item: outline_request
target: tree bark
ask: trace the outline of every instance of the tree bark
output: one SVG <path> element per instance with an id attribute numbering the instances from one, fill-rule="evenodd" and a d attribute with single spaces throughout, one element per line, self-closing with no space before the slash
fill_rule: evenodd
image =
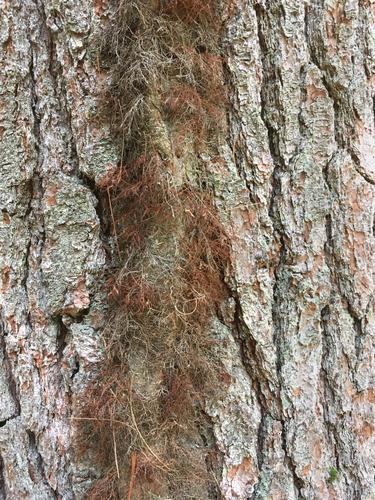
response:
<path id="1" fill-rule="evenodd" d="M 215 201 L 231 242 L 230 298 L 212 325 L 213 334 L 220 340 L 220 357 L 230 381 L 222 399 L 206 402 L 213 434 L 223 462 L 218 488 L 225 499 L 370 499 L 375 498 L 374 277 L 374 207 L 375 163 L 374 118 L 375 4 L 370 0 L 265 0 L 253 1 L 238 0 L 227 5 L 223 43 L 226 82 L 229 90 L 228 135 L 221 145 L 224 164 L 205 159 L 215 181 Z M 74 447 L 76 401 L 96 374 L 103 357 L 101 335 L 106 318 L 107 300 L 102 284 L 112 247 L 108 222 L 103 218 L 96 186 L 106 171 L 116 166 L 119 155 L 108 127 L 97 119 L 102 89 L 108 82 L 97 64 L 93 40 L 114 13 L 107 0 L 0 0 L 1 163 L 0 204 L 1 339 L 0 345 L 0 499 L 81 499 L 101 473 L 89 457 L 77 457 Z"/>

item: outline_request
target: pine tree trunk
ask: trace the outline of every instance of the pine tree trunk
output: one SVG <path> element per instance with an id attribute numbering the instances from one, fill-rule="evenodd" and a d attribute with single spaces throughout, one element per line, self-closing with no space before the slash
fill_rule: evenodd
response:
<path id="1" fill-rule="evenodd" d="M 262 0 L 251 2 L 231 2 L 224 21 L 223 50 L 230 103 L 227 136 L 220 146 L 224 163 L 206 162 L 215 177 L 215 203 L 231 240 L 231 263 L 227 278 L 230 297 L 213 323 L 214 336 L 221 339 L 220 355 L 228 381 L 223 399 L 206 402 L 210 426 L 221 461 L 219 489 L 224 499 L 370 499 L 375 498 L 374 277 L 374 208 L 375 162 L 374 111 L 375 9 L 372 0 Z M 96 186 L 106 171 L 116 166 L 119 154 L 107 125 L 97 118 L 107 77 L 96 63 L 95 37 L 110 20 L 112 9 L 107 0 L 0 0 L 1 79 L 0 260 L 1 285 L 0 418 L 0 499 L 81 499 L 101 473 L 89 456 L 79 457 L 74 448 L 76 402 L 95 376 L 103 358 L 101 334 L 106 321 L 108 304 L 102 274 L 111 257 L 110 223 L 103 215 Z"/>

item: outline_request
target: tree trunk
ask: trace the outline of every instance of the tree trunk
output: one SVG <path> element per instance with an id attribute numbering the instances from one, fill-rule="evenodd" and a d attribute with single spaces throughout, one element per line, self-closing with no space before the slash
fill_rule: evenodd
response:
<path id="1" fill-rule="evenodd" d="M 212 335 L 219 341 L 218 353 L 227 375 L 224 394 L 218 399 L 207 399 L 205 408 L 220 460 L 216 498 L 237 499 L 375 499 L 374 278 L 374 212 L 375 158 L 374 124 L 375 40 L 375 9 L 372 0 L 262 0 L 251 2 L 238 0 L 225 6 L 222 46 L 230 105 L 226 138 L 218 145 L 224 162 L 203 159 L 214 183 L 215 204 L 230 240 L 231 254 L 226 276 L 229 296 L 212 322 Z M 78 400 L 97 375 L 104 356 L 101 337 L 108 309 L 103 273 L 115 249 L 97 187 L 106 172 L 116 167 L 120 155 L 107 124 L 98 119 L 103 87 L 108 86 L 107 75 L 98 65 L 95 41 L 102 28 L 112 22 L 114 10 L 107 0 L 0 0 L 1 80 L 0 261 L 1 283 L 0 420 L 0 499 L 83 499 L 102 472 L 90 455 L 79 457 L 74 449 Z"/>

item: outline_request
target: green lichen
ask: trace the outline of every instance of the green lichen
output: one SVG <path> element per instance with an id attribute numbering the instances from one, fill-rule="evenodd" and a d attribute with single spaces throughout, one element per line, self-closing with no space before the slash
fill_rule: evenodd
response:
<path id="1" fill-rule="evenodd" d="M 328 483 L 332 484 L 333 482 L 337 480 L 338 474 L 338 472 L 336 468 L 335 467 L 331 467 L 329 470 L 329 474 Z"/>

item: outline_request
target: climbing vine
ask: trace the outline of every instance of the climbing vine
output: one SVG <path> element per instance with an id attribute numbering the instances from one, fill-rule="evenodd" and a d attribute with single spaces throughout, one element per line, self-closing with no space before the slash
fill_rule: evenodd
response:
<path id="1" fill-rule="evenodd" d="M 212 181 L 207 168 L 207 157 L 212 162 L 220 162 L 218 142 L 225 129 L 225 96 L 220 49 L 220 18 L 216 1 L 192 0 L 133 0 L 117 2 L 114 16 L 101 41 L 100 60 L 110 74 L 111 84 L 102 99 L 103 119 L 109 121 L 120 152 L 120 164 L 105 176 L 100 184 L 111 221 L 115 252 L 115 263 L 106 283 L 112 311 L 104 333 L 106 358 L 100 374 L 81 400 L 80 448 L 92 450 L 104 473 L 89 493 L 89 498 L 143 498 L 154 497 L 195 498 L 215 490 L 213 448 L 203 430 L 207 425 L 204 409 L 205 399 L 219 391 L 221 366 L 215 355 L 215 343 L 210 333 L 210 320 L 226 296 L 224 277 L 229 255 L 228 241 L 214 206 Z"/>

